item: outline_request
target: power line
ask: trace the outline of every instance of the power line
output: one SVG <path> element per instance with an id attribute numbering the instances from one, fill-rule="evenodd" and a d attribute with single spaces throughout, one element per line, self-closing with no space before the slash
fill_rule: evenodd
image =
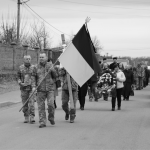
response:
<path id="1" fill-rule="evenodd" d="M 42 22 L 40 19 L 41 18 L 37 18 L 39 17 L 35 15 L 36 14 L 32 12 L 27 6 L 23 5 L 22 5 L 31 15 L 39 21 Z M 60 36 L 60 34 L 56 32 L 55 33 L 52 29 L 53 32 Z M 48 27 L 51 29 L 49 26 Z"/>
<path id="2" fill-rule="evenodd" d="M 128 9 L 139 10 L 150 10 L 148 9 L 136 9 L 138 8 L 134 9 L 136 8 L 123 7 L 109 6 L 103 5 L 99 4 L 101 5 L 97 4 L 91 4 L 79 2 L 72 1 L 64 0 L 56 0 L 59 1 L 70 3 L 79 4 L 84 5 L 97 6 L 107 7 L 116 8 Z"/>
<path id="3" fill-rule="evenodd" d="M 24 4 L 32 11 L 41 19 L 45 22 L 50 26 L 56 30 L 70 37 L 72 36 L 70 35 L 69 35 L 59 30 L 50 24 L 44 19 L 39 15 L 29 6 L 25 3 Z"/>
<path id="4" fill-rule="evenodd" d="M 108 14 L 112 15 L 123 16 L 122 14 L 108 13 L 100 12 L 86 11 L 78 10 L 70 9 L 58 8 L 54 7 L 50 7 L 48 8 L 59 9 L 64 10 L 75 11 L 81 13 L 81 12 L 85 13 L 90 12 L 88 13 L 101 14 Z M 143 16 L 137 15 L 131 15 L 133 16 L 129 15 L 132 17 L 150 17 L 150 16 L 145 16 L 141 15 Z M 127 16 L 126 13 L 125 16 Z"/>
<path id="5" fill-rule="evenodd" d="M 105 50 L 104 48 L 105 51 L 118 51 L 122 52 L 131 51 L 144 51 L 142 50 L 146 51 L 144 50 L 148 51 L 146 50 L 150 51 L 150 48 L 143 48 L 139 49 L 122 49 L 118 50 L 120 49 L 116 50 L 118 49 L 114 50 L 116 49 L 112 50 L 114 49 L 107 50 L 109 49 Z"/>

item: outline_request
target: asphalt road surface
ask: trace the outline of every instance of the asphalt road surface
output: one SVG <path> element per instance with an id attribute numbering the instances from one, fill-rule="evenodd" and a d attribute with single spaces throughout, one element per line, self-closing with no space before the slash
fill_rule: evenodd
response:
<path id="1" fill-rule="evenodd" d="M 38 118 L 37 103 L 36 106 L 36 118 L 35 116 L 36 124 L 27 124 L 23 123 L 24 120 L 23 113 L 18 111 L 22 105 L 21 103 L 7 107 L 0 108 L 0 150 L 65 150 L 150 150 L 150 87 L 146 87 L 146 88 L 140 91 L 135 91 L 135 96 L 130 97 L 130 101 L 122 101 L 122 110 L 111 111 L 111 101 L 103 101 L 102 98 L 97 102 L 89 102 L 88 97 L 87 97 L 85 105 L 85 110 L 81 111 L 79 108 L 79 102 L 77 102 L 77 116 L 74 123 L 70 123 L 64 120 L 65 114 L 61 108 L 61 98 L 57 96 L 57 103 L 58 107 L 55 112 L 55 120 L 56 124 L 53 126 L 47 121 L 47 128 L 39 128 Z M 13 96 L 12 94 L 11 98 L 12 100 Z"/>

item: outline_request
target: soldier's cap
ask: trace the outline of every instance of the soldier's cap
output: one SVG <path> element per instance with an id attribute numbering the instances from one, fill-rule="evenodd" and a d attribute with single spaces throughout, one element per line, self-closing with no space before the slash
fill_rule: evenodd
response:
<path id="1" fill-rule="evenodd" d="M 117 57 L 113 57 L 113 59 L 117 59 Z"/>

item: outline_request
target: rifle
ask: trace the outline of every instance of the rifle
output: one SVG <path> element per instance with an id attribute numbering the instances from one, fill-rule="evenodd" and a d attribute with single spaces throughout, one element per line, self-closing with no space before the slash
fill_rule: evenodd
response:
<path id="1" fill-rule="evenodd" d="M 47 76 L 52 68 L 53 68 L 56 63 L 57 63 L 58 59 L 56 61 L 49 70 L 46 74 L 44 78 L 41 80 L 39 84 L 36 88 L 31 94 L 24 104 L 23 105 L 19 111 L 20 112 L 27 103 L 35 93 L 38 88 Z"/>

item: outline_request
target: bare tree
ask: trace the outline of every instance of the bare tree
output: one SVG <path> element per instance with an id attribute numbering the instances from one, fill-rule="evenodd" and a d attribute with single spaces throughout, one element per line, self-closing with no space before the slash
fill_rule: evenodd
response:
<path id="1" fill-rule="evenodd" d="M 98 36 L 94 36 L 93 38 L 92 36 L 92 41 L 94 46 L 97 53 L 100 53 L 103 49 L 103 48 L 100 43 L 100 40 L 96 37 Z"/>
<path id="2" fill-rule="evenodd" d="M 34 46 L 39 46 L 40 50 L 44 49 L 45 48 L 51 47 L 52 39 L 52 37 L 47 30 L 45 24 L 43 22 L 41 23 L 34 22 L 31 26 L 32 31 L 32 35 L 31 33 L 27 38 L 25 42 L 26 43 L 32 48 L 36 47 Z"/>
<path id="3" fill-rule="evenodd" d="M 2 37 L 0 37 L 3 43 L 8 44 L 10 44 L 12 42 L 17 42 L 17 21 L 16 17 L 10 16 L 9 12 L 8 15 L 4 20 L 3 14 L 2 17 L 0 24 L 0 36 Z M 19 34 L 20 43 L 22 43 L 25 39 L 27 36 L 26 28 L 27 26 L 27 19 L 25 22 L 24 17 L 25 16 L 22 16 L 20 22 L 20 36 Z"/>
<path id="4" fill-rule="evenodd" d="M 14 19 L 10 24 L 9 20 L 4 21 L 4 19 L 2 15 L 1 26 L 0 24 L 1 34 L 1 39 L 3 43 L 10 44 L 13 40 L 15 43 L 17 35 L 16 25 L 16 21 Z"/>

